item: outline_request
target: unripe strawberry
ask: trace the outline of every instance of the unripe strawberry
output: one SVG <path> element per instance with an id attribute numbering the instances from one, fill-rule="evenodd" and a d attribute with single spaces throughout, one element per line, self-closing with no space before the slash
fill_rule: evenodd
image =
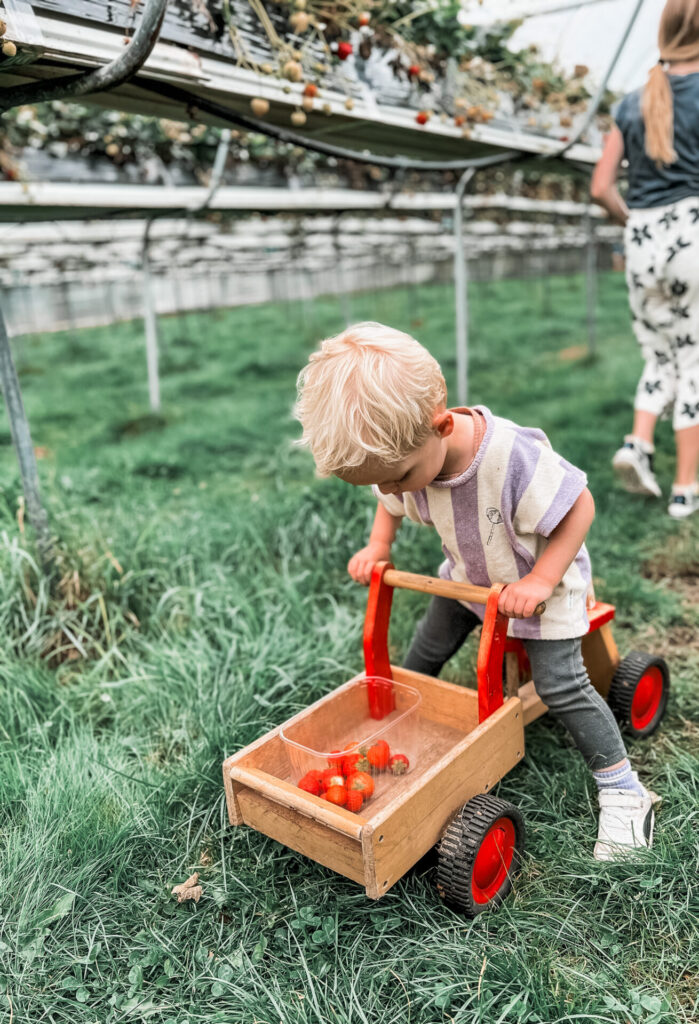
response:
<path id="1" fill-rule="evenodd" d="M 303 70 L 302 66 L 298 61 L 290 60 L 284 64 L 282 71 L 285 78 L 292 82 L 300 82 L 303 77 Z"/>
<path id="2" fill-rule="evenodd" d="M 256 97 L 250 101 L 250 105 L 253 112 L 257 117 L 264 117 L 269 112 L 270 104 L 265 98 Z"/>

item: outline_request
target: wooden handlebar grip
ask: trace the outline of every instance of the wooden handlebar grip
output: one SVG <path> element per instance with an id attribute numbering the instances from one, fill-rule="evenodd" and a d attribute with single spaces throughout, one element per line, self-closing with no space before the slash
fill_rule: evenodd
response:
<path id="1" fill-rule="evenodd" d="M 412 590 L 468 602 L 485 605 L 491 592 L 490 588 L 465 583 L 400 571 L 395 569 L 387 569 L 382 580 L 389 586 Z M 541 602 L 536 608 L 533 614 L 537 616 L 542 614 L 546 607 L 545 602 Z"/>

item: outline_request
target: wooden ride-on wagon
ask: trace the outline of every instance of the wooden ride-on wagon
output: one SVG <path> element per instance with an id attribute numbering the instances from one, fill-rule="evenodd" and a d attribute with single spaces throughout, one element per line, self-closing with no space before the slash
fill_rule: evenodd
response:
<path id="1" fill-rule="evenodd" d="M 385 561 L 375 567 L 370 584 L 364 634 L 366 677 L 384 679 L 374 696 L 373 717 L 379 719 L 391 709 L 393 683 L 411 687 L 420 694 L 420 757 L 409 774 L 354 813 L 294 785 L 284 735 L 290 724 L 307 736 L 326 736 L 334 723 L 356 717 L 360 675 L 337 688 L 290 720 L 228 758 L 222 768 L 230 822 L 234 825 L 246 824 L 364 886 L 368 897 L 379 900 L 430 848 L 438 844 L 438 891 L 450 904 L 471 916 L 502 901 L 522 858 L 525 826 L 517 807 L 490 794 L 497 782 L 525 756 L 524 727 L 548 710 L 536 694 L 522 642 L 507 637 L 507 620 L 497 609 L 501 583 L 489 589 L 402 572 Z M 389 664 L 388 629 L 393 591 L 395 586 L 486 605 L 477 659 L 477 691 Z M 635 651 L 621 661 L 611 631 L 614 606 L 597 602 L 589 611 L 590 630 L 583 640 L 583 656 L 592 681 L 627 729 L 639 737 L 653 732 L 663 717 L 670 678 L 664 660 Z"/>

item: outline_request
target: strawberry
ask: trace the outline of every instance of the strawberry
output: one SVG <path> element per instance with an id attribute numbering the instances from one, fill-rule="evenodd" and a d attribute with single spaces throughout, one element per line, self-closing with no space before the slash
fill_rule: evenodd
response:
<path id="1" fill-rule="evenodd" d="M 365 800 L 367 800 L 374 794 L 374 781 L 370 774 L 362 772 L 355 772 L 348 780 L 347 786 L 349 790 L 356 790 L 362 792 Z"/>
<path id="2" fill-rule="evenodd" d="M 314 771 L 309 771 L 298 781 L 298 788 L 299 788 L 314 795 L 319 795 L 322 784 L 322 777 L 321 773 Z"/>
<path id="3" fill-rule="evenodd" d="M 343 61 L 347 59 L 353 52 L 353 48 L 351 43 L 344 41 L 338 43 L 337 51 L 337 55 L 339 59 Z"/>
<path id="4" fill-rule="evenodd" d="M 370 748 L 367 753 L 367 757 L 372 767 L 377 770 L 381 771 L 385 770 L 388 765 L 390 754 L 389 744 L 384 740 L 380 740 Z"/>
<path id="5" fill-rule="evenodd" d="M 343 785 L 334 785 L 329 787 L 325 795 L 326 799 L 333 804 L 340 806 L 344 806 L 347 800 L 347 788 Z"/>
<path id="6" fill-rule="evenodd" d="M 364 801 L 364 795 L 363 791 L 354 789 L 348 789 L 347 792 L 346 805 L 347 809 L 353 812 L 359 811 Z"/>
<path id="7" fill-rule="evenodd" d="M 389 760 L 388 767 L 394 775 L 401 775 L 408 771 L 409 767 L 409 761 L 406 755 L 402 754 L 394 754 Z"/>

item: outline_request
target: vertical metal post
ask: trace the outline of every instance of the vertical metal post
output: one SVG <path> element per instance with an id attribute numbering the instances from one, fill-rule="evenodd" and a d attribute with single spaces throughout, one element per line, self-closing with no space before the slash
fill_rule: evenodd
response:
<path id="1" fill-rule="evenodd" d="M 48 575 L 54 567 L 55 555 L 46 512 L 41 502 L 37 466 L 28 423 L 15 366 L 12 357 L 4 316 L 0 309 L 0 382 L 6 406 L 14 445 L 17 455 L 24 494 L 28 519 L 36 535 L 39 561 L 43 571 Z"/>
<path id="2" fill-rule="evenodd" d="M 475 168 L 468 168 L 459 179 L 456 190 L 454 214 L 454 235 L 455 239 L 454 266 L 456 321 L 457 398 L 459 406 L 464 406 L 467 400 L 468 386 L 468 270 L 464 247 L 462 202 L 466 187 L 475 173 Z"/>
<path id="3" fill-rule="evenodd" d="M 337 285 L 337 292 L 339 296 L 341 311 L 341 316 L 346 328 L 352 324 L 352 313 L 347 286 L 342 273 L 343 259 L 339 235 L 341 222 L 341 214 L 338 214 L 333 220 L 331 232 L 333 246 L 335 258 L 335 270 Z"/>
<path id="4" fill-rule="evenodd" d="M 587 313 L 588 354 L 592 355 L 596 353 L 597 317 L 597 255 L 595 229 L 594 222 L 589 205 L 587 206 L 584 218 L 586 237 L 586 289 Z"/>
<path id="5" fill-rule="evenodd" d="M 160 393 L 158 363 L 158 335 L 157 320 L 149 255 L 149 232 L 154 218 L 149 218 L 143 235 L 141 268 L 142 274 L 147 367 L 150 408 L 154 412 L 158 412 L 160 408 Z"/>

